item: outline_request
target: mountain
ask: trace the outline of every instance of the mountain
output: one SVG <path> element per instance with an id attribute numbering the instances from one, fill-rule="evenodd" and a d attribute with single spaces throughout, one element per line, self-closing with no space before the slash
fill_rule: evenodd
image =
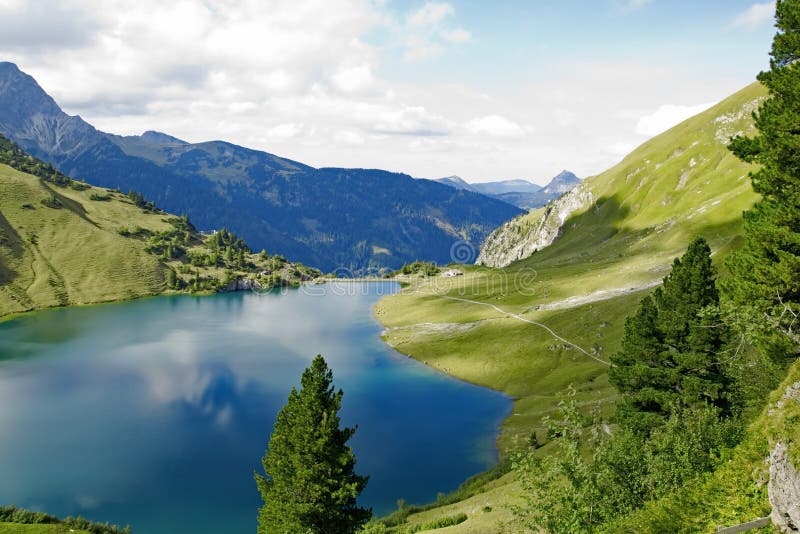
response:
<path id="1" fill-rule="evenodd" d="M 581 182 L 580 178 L 566 170 L 558 174 L 544 187 L 522 179 L 480 183 L 469 183 L 457 176 L 446 177 L 437 179 L 436 181 L 457 189 L 477 192 L 498 199 L 526 210 L 543 206 L 570 190 Z"/>
<path id="2" fill-rule="evenodd" d="M 514 180 L 509 180 L 493 182 L 477 183 L 471 185 L 475 191 L 491 196 L 500 196 L 509 193 L 535 193 L 541 190 L 541 186 L 522 179 L 516 179 Z"/>
<path id="3" fill-rule="evenodd" d="M 457 190 L 429 180 L 416 180 L 404 174 L 368 169 L 315 168 L 295 161 L 221 141 L 189 143 L 163 133 L 149 131 L 140 136 L 121 136 L 101 132 L 79 117 L 66 115 L 32 78 L 10 63 L 0 63 L 0 131 L 32 154 L 56 166 L 63 173 L 101 187 L 138 191 L 167 211 L 188 215 L 202 231 L 227 227 L 241 236 L 256 250 L 263 248 L 330 271 L 361 273 L 397 267 L 416 258 L 444 263 L 452 261 L 450 250 L 463 240 L 473 249 L 499 224 L 519 214 L 520 210 L 504 202 L 465 190 Z"/>
<path id="4" fill-rule="evenodd" d="M 211 291 L 228 289 L 261 288 L 292 284 L 321 275 L 318 271 L 275 257 L 253 254 L 241 240 L 228 232 L 203 237 L 186 219 L 165 213 L 137 196 L 94 187 L 70 179 L 43 162 L 31 157 L 0 135 L 0 316 L 47 307 L 104 302 L 157 294 L 167 291 Z"/>
<path id="5" fill-rule="evenodd" d="M 467 182 L 460 177 L 455 175 L 452 176 L 436 179 L 433 181 L 444 184 L 459 190 L 463 190 L 475 192 L 479 192 L 473 185 Z"/>

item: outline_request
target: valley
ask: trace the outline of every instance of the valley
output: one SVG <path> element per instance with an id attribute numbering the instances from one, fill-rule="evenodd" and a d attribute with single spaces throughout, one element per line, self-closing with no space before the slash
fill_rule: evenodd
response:
<path id="1" fill-rule="evenodd" d="M 799 532 L 800 516 L 800 0 L 708 2 L 688 12 L 669 2 L 630 0 L 566 7 L 557 3 L 509 2 L 492 6 L 455 0 L 404 3 L 341 0 L 277 3 L 98 4 L 77 0 L 66 5 L 0 4 L 0 533 L 172 534 L 176 532 L 286 534 L 557 534 Z"/>

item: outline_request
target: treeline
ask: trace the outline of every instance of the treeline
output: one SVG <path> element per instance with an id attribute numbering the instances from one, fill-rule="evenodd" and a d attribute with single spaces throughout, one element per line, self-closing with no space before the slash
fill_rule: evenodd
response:
<path id="1" fill-rule="evenodd" d="M 785 0 L 777 2 L 778 33 L 773 44 L 771 70 L 758 76 L 771 93 L 755 116 L 758 137 L 733 139 L 730 148 L 742 160 L 760 165 L 751 176 L 754 189 L 762 198 L 744 214 L 745 246 L 726 260 L 726 274 L 718 281 L 707 243 L 701 237 L 694 240 L 683 257 L 675 261 L 661 288 L 645 298 L 626 321 L 621 350 L 612 357 L 609 378 L 621 396 L 612 421 L 602 421 L 597 411 L 585 415 L 570 394 L 560 404 L 557 416 L 546 418 L 547 438 L 554 441 L 554 451 L 547 456 L 532 447 L 518 455 L 514 464 L 525 494 L 525 504 L 516 508 L 516 514 L 531 531 L 558 532 L 615 531 L 614 522 L 655 501 L 690 486 L 714 469 L 746 435 L 747 424 L 762 410 L 769 393 L 778 385 L 800 350 L 800 166 L 800 65 L 796 61 L 800 56 L 800 0 Z M 687 527 L 679 517 L 660 516 L 657 531 L 684 531 Z"/>
<path id="2" fill-rule="evenodd" d="M 127 196 L 133 204 L 144 211 L 149 213 L 164 214 L 164 211 L 156 207 L 155 203 L 146 199 L 143 194 L 134 190 L 130 190 Z"/>
<path id="3" fill-rule="evenodd" d="M 433 262 L 415 260 L 413 263 L 404 263 L 401 268 L 388 274 L 387 277 L 390 277 L 398 275 L 422 274 L 426 276 L 436 276 L 441 270 L 437 263 Z"/>
<path id="4" fill-rule="evenodd" d="M 92 187 L 83 181 L 75 180 L 63 174 L 50 164 L 42 161 L 30 155 L 12 141 L 0 134 L 0 164 L 5 164 L 19 171 L 39 177 L 43 181 L 61 187 L 69 187 L 78 191 L 88 190 Z M 139 192 L 130 190 L 127 196 L 133 204 L 146 212 L 160 214 L 165 213 L 155 206 L 154 202 L 148 200 Z M 56 196 L 52 197 L 41 202 L 48 207 L 57 208 L 62 207 Z M 111 199 L 110 195 L 100 195 L 92 193 L 89 199 L 97 201 L 106 201 Z"/>
<path id="5" fill-rule="evenodd" d="M 31 156 L 21 149 L 17 144 L 0 134 L 0 163 L 5 164 L 19 171 L 36 176 L 47 182 L 63 187 L 72 185 L 74 183 L 79 185 L 75 187 L 79 188 L 86 185 L 75 181 L 58 171 L 51 165 Z"/>
<path id="6" fill-rule="evenodd" d="M 219 291 L 246 274 L 254 277 L 262 289 L 283 286 L 291 286 L 321 276 L 322 272 L 298 263 L 292 263 L 280 255 L 268 255 L 265 249 L 255 255 L 245 241 L 229 230 L 224 229 L 207 236 L 200 235 L 187 216 L 162 219 L 173 227 L 160 231 L 152 231 L 138 226 L 133 228 L 123 227 L 118 231 L 122 236 L 146 240 L 146 252 L 159 256 L 167 266 L 166 283 L 169 289 L 194 291 Z"/>

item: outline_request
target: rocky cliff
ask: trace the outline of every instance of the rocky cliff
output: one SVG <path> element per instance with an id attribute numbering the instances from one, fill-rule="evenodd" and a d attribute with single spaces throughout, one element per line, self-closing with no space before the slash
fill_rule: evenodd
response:
<path id="1" fill-rule="evenodd" d="M 769 499 L 772 509 L 771 520 L 782 532 L 800 532 L 800 474 L 798 470 L 797 441 L 800 437 L 797 433 L 797 422 L 800 417 L 800 381 L 796 381 L 785 389 L 780 399 L 769 412 L 773 430 L 771 438 L 774 443 L 769 458 L 769 483 L 768 487 Z"/>
<path id="2" fill-rule="evenodd" d="M 520 216 L 502 225 L 489 236 L 482 245 L 476 264 L 499 268 L 528 257 L 535 252 L 553 243 L 560 234 L 565 221 L 573 214 L 590 206 L 594 200 L 592 193 L 585 184 L 581 184 L 544 207 Z"/>

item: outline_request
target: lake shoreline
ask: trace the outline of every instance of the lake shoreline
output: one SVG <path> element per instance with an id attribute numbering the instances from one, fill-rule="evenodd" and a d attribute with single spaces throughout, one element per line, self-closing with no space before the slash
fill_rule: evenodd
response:
<path id="1" fill-rule="evenodd" d="M 115 298 L 88 302 L 70 303 L 63 305 L 36 307 L 24 311 L 0 312 L 0 324 L 20 318 L 25 317 L 44 311 L 63 309 L 78 307 L 87 307 L 129 302 L 156 297 L 180 295 L 199 296 L 211 296 L 220 294 L 252 291 L 259 293 L 265 293 L 277 290 L 296 289 L 306 286 L 321 285 L 333 282 L 340 283 L 356 283 L 399 282 L 393 278 L 374 278 L 370 277 L 354 278 L 330 278 L 320 277 L 291 286 L 276 286 L 265 289 L 223 289 L 215 291 L 178 291 L 168 289 L 158 293 L 145 293 L 127 298 Z"/>

